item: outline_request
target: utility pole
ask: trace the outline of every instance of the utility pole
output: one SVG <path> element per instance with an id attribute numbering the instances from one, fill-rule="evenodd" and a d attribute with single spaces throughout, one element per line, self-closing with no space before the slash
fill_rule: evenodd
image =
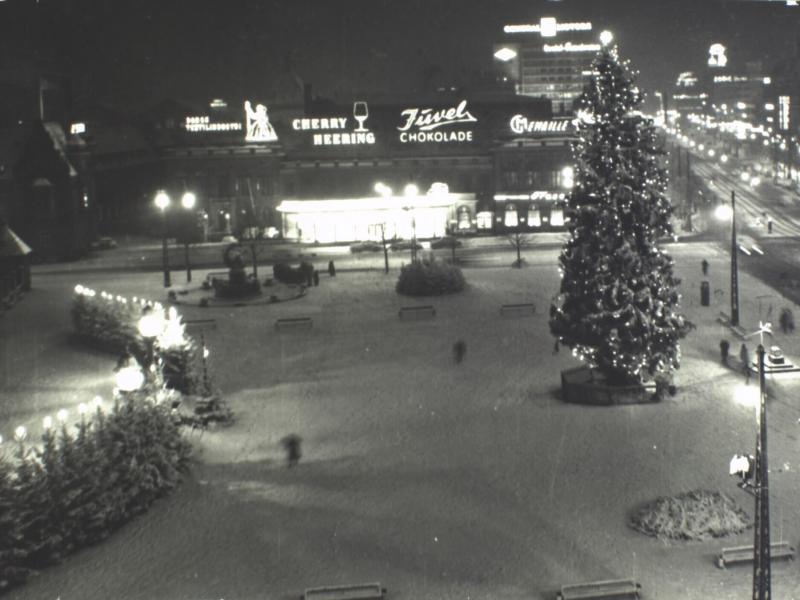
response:
<path id="1" fill-rule="evenodd" d="M 731 218 L 731 326 L 739 326 L 739 308 L 738 285 L 738 247 L 736 233 L 735 191 L 731 190 L 731 207 L 732 211 Z"/>

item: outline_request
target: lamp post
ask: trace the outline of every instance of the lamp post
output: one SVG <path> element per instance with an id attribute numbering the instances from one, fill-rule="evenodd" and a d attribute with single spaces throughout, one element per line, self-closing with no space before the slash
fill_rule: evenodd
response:
<path id="1" fill-rule="evenodd" d="M 721 204 L 716 210 L 716 217 L 722 220 L 730 218 L 731 224 L 731 319 L 730 321 L 732 326 L 739 326 L 739 320 L 738 276 L 738 248 L 736 234 L 735 209 L 735 191 L 731 191 L 731 203 L 730 207 Z"/>
<path id="2" fill-rule="evenodd" d="M 753 600 L 771 600 L 771 568 L 768 469 L 766 393 L 764 360 L 766 351 L 760 343 L 757 349 L 759 376 L 759 400 L 757 408 L 757 418 L 758 428 L 756 441 L 755 472 L 755 490 L 754 560 L 753 583 Z"/>
<path id="3" fill-rule="evenodd" d="M 171 277 L 169 267 L 169 261 L 167 243 L 167 221 L 166 210 L 170 204 L 170 199 L 167 193 L 162 190 L 157 193 L 155 197 L 155 204 L 160 209 L 162 217 L 162 260 L 164 283 L 164 287 L 171 287 Z"/>
<path id="4" fill-rule="evenodd" d="M 189 256 L 189 229 L 187 226 L 184 242 L 186 273 L 186 281 L 191 283 L 192 277 Z M 194 208 L 196 203 L 196 196 L 191 192 L 187 191 L 182 195 L 181 203 L 184 209 L 191 212 Z"/>

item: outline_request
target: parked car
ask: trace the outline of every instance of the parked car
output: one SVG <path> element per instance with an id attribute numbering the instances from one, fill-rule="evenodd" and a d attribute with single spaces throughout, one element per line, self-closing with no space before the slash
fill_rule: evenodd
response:
<path id="1" fill-rule="evenodd" d="M 446 249 L 458 248 L 462 246 L 462 241 L 452 236 L 447 236 L 431 241 L 431 249 L 437 249 L 448 248 Z"/>
<path id="2" fill-rule="evenodd" d="M 390 248 L 394 251 L 411 250 L 413 245 L 418 251 L 424 247 L 417 241 L 406 240 L 396 240 L 391 243 Z"/>
<path id="3" fill-rule="evenodd" d="M 367 240 L 354 243 L 350 246 L 350 250 L 352 253 L 369 252 L 376 252 L 382 250 L 382 244 L 379 242 Z"/>

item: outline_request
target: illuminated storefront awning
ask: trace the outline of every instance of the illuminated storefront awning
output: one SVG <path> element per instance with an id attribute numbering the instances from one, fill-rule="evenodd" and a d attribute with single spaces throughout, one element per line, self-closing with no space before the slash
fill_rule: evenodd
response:
<path id="1" fill-rule="evenodd" d="M 445 194 L 439 195 L 409 197 L 405 196 L 394 196 L 386 197 L 380 196 L 349 199 L 334 199 L 322 200 L 318 199 L 300 200 L 284 200 L 278 205 L 277 210 L 284 213 L 352 212 L 368 210 L 402 210 L 408 208 L 421 208 L 448 207 L 460 199 L 474 198 L 474 194 Z"/>

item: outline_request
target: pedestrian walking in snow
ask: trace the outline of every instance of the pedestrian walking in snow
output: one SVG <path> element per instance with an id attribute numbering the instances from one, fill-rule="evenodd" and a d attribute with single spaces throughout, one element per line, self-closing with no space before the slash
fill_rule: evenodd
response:
<path id="1" fill-rule="evenodd" d="M 728 365 L 728 361 L 730 345 L 728 341 L 723 339 L 719 344 L 721 356 L 721 360 L 722 364 L 726 366 Z"/>
<path id="2" fill-rule="evenodd" d="M 558 354 L 560 350 L 559 340 L 557 338 L 556 340 L 553 349 L 553 354 Z"/>
<path id="3" fill-rule="evenodd" d="M 701 263 L 702 273 L 704 276 L 708 274 L 708 270 L 709 264 L 707 260 L 703 259 Z"/>
<path id="4" fill-rule="evenodd" d="M 453 346 L 453 353 L 456 364 L 460 364 L 463 360 L 465 356 L 466 352 L 466 343 L 462 340 L 457 340 Z"/>
<path id="5" fill-rule="evenodd" d="M 301 455 L 301 438 L 295 434 L 290 434 L 282 439 L 281 443 L 287 455 L 287 466 L 290 468 L 298 465 Z"/>
<path id="6" fill-rule="evenodd" d="M 750 363 L 749 352 L 747 346 L 743 343 L 740 350 L 740 358 L 742 365 L 743 372 L 746 378 L 746 381 L 749 385 L 751 372 L 750 371 Z"/>
<path id="7" fill-rule="evenodd" d="M 335 277 L 336 275 L 336 271 L 335 267 L 334 262 L 333 260 L 330 260 L 328 266 L 329 277 Z"/>

